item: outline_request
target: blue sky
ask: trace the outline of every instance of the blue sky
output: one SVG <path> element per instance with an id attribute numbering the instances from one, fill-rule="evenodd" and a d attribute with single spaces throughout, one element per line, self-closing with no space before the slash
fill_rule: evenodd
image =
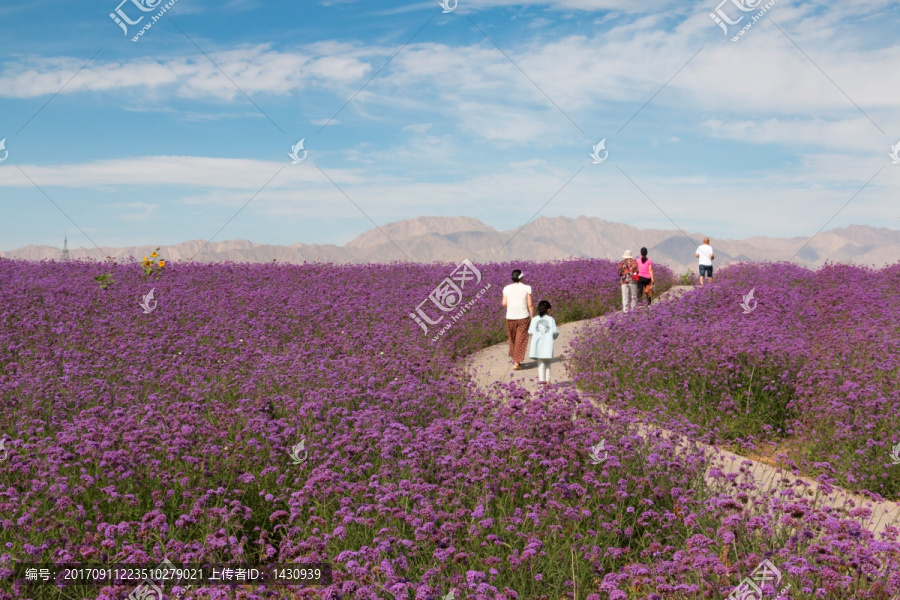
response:
<path id="1" fill-rule="evenodd" d="M 828 228 L 858 223 L 900 229 L 900 168 L 888 155 L 900 139 L 900 44 L 900 6 L 886 0 L 822 3 L 779 0 L 734 43 L 731 37 L 767 4 L 759 0 L 702 1 L 630 0 L 459 1 L 446 15 L 437 2 L 179 0 L 135 42 L 131 39 L 169 0 L 38 1 L 0 6 L 5 42 L 0 52 L 0 133 L 9 154 L 0 165 L 0 251 L 32 244 L 60 245 L 64 233 L 73 247 L 171 244 L 191 239 L 247 239 L 263 243 L 344 243 L 374 225 L 427 215 L 475 217 L 499 229 L 517 229 L 535 215 L 592 216 L 639 226 L 702 232 L 712 237 L 811 236 L 833 216 Z M 709 16 L 717 8 L 730 19 L 744 18 L 725 33 Z M 308 159 L 293 165 L 287 153 L 303 137 Z M 588 154 L 604 137 L 609 158 L 595 165 Z M 108 16 L 118 9 L 132 21 L 127 34 Z"/>

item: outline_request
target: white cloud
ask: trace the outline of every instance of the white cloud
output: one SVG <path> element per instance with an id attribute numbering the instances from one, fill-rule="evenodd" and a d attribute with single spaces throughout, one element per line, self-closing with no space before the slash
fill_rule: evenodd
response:
<path id="1" fill-rule="evenodd" d="M 278 185 L 316 181 L 321 179 L 319 172 L 304 165 L 292 165 L 286 159 L 284 163 L 271 161 L 181 156 L 149 156 L 136 158 L 92 161 L 87 163 L 45 166 L 39 165 L 21 165 L 22 170 L 39 186 L 92 189 L 107 186 L 142 186 L 175 185 L 208 188 L 257 190 L 282 167 L 286 167 L 277 176 Z M 27 187 L 33 185 L 17 171 L 3 168 L 0 172 L 0 187 Z"/>
<path id="2" fill-rule="evenodd" d="M 268 44 L 208 53 L 227 77 L 203 55 L 160 60 L 140 59 L 125 63 L 111 62 L 95 62 L 84 68 L 76 77 L 71 78 L 83 64 L 82 60 L 70 58 L 34 59 L 9 65 L 0 76 L 0 97 L 27 98 L 55 94 L 69 81 L 61 93 L 104 92 L 134 88 L 147 88 L 153 90 L 169 90 L 177 96 L 191 98 L 209 97 L 228 100 L 242 95 L 240 90 L 251 95 L 255 93 L 286 94 L 310 87 L 321 87 L 329 89 L 357 81 L 368 73 L 371 67 L 359 58 L 360 50 L 346 44 L 329 42 L 309 45 L 305 54 L 271 51 Z"/>
<path id="3" fill-rule="evenodd" d="M 502 145 L 522 144 L 546 139 L 555 128 L 552 121 L 548 124 L 546 119 L 538 119 L 533 115 L 501 105 L 491 105 L 476 103 L 463 103 L 457 106 L 462 128 L 469 134 Z"/>
<path id="4" fill-rule="evenodd" d="M 418 123 L 409 125 L 403 127 L 403 130 L 419 135 L 423 135 L 433 127 L 433 123 Z"/>
<path id="5" fill-rule="evenodd" d="M 818 118 L 803 119 L 799 118 L 793 119 L 771 118 L 757 121 L 743 120 L 724 122 L 718 119 L 707 120 L 703 124 L 707 132 L 713 137 L 736 140 L 760 144 L 776 144 L 784 146 L 816 146 L 822 148 L 863 152 L 871 154 L 881 150 L 885 145 L 883 136 L 864 116 L 858 118 L 832 121 Z"/>
<path id="6" fill-rule="evenodd" d="M 588 165 L 567 185 L 579 166 L 562 167 L 541 159 L 505 163 L 490 173 L 473 176 L 462 175 L 448 182 L 419 182 L 381 174 L 382 164 L 351 169 L 324 168 L 344 192 L 339 191 L 313 164 L 287 165 L 275 162 L 194 157 L 152 157 L 49 167 L 23 166 L 23 170 L 41 187 L 64 186 L 88 191 L 145 188 L 142 193 L 168 198 L 164 201 L 127 203 L 114 206 L 134 220 L 152 216 L 159 205 L 183 215 L 193 205 L 205 213 L 211 206 L 236 210 L 253 198 L 250 215 L 329 217 L 357 214 L 354 202 L 379 223 L 429 214 L 464 214 L 517 228 L 552 198 L 541 215 L 586 215 L 648 227 L 671 228 L 666 215 L 687 231 L 715 229 L 715 237 L 729 237 L 810 235 L 852 197 L 860 192 L 840 216 L 848 222 L 870 222 L 874 215 L 896 216 L 895 196 L 900 186 L 900 169 L 885 168 L 861 193 L 859 188 L 889 161 L 878 159 L 869 161 L 849 160 L 842 154 L 805 155 L 800 163 L 792 168 L 741 176 L 678 175 L 660 177 L 645 165 L 624 163 L 619 166 L 653 199 L 652 203 L 612 164 Z M 0 171 L 0 188 L 28 188 L 32 185 L 15 170 L 4 169 Z M 159 193 L 160 186 L 183 185 L 180 191 Z M 281 172 L 261 191 L 262 186 L 281 168 Z"/>
<path id="7" fill-rule="evenodd" d="M 118 209 L 127 212 L 120 212 L 117 216 L 118 220 L 132 222 L 145 220 L 152 217 L 161 206 L 156 203 L 131 202 L 127 203 L 115 203 L 104 205 L 107 208 Z"/>
<path id="8" fill-rule="evenodd" d="M 642 2 L 635 2 L 631 0 L 479 0 L 466 7 L 461 3 L 461 8 L 468 8 L 472 10 L 485 10 L 500 7 L 519 7 L 526 6 L 545 7 L 558 10 L 570 10 L 595 12 L 604 11 L 618 11 L 632 13 L 654 12 L 661 11 L 677 4 L 671 0 L 646 0 Z"/>
<path id="9" fill-rule="evenodd" d="M 635 13 L 664 11 L 680 5 L 674 0 L 646 0 L 642 2 L 634 2 L 630 0 L 483 0 L 471 1 L 461 0 L 454 12 L 460 15 L 507 7 L 519 10 L 530 8 L 559 11 L 566 13 L 574 13 L 580 18 L 584 12 L 608 12 Z M 401 6 L 379 11 L 381 15 L 401 14 L 418 10 L 433 10 L 434 3 L 439 0 L 428 0 L 430 1 L 405 3 Z M 323 0 L 319 3 L 325 5 L 359 3 L 358 0 Z"/>
<path id="10" fill-rule="evenodd" d="M 895 123 L 900 100 L 883 75 L 900 71 L 898 46 L 869 49 L 864 27 L 843 31 L 837 40 L 832 31 L 838 15 L 848 15 L 849 7 L 830 6 L 813 14 L 810 4 L 776 6 L 778 23 L 825 72 L 827 77 L 770 22 L 760 21 L 738 45 L 722 39 L 708 16 L 709 8 L 701 2 L 685 17 L 641 3 L 644 15 L 619 22 L 592 36 L 572 35 L 547 42 L 525 41 L 504 50 L 528 76 L 527 78 L 485 39 L 462 47 L 424 41 L 407 46 L 350 106 L 351 110 L 373 119 L 367 108 L 377 105 L 398 110 L 440 110 L 442 117 L 479 125 L 468 128 L 489 140 L 516 143 L 573 135 L 572 126 L 547 115 L 556 111 L 544 93 L 585 129 L 592 114 L 607 116 L 612 108 L 638 108 L 655 94 L 653 108 L 677 110 L 700 121 L 710 119 L 716 113 L 743 114 L 742 119 L 775 116 L 804 116 L 828 112 L 827 121 L 861 117 L 854 101 L 886 131 Z M 325 90 L 342 100 L 355 91 L 399 48 L 318 41 L 297 52 L 277 51 L 265 45 L 217 51 L 209 54 L 244 92 L 283 95 L 309 90 Z M 90 64 L 61 93 L 110 91 L 143 87 L 160 95 L 235 100 L 242 93 L 203 56 Z M 11 63 L 0 76 L 0 95 L 22 98 L 54 94 L 82 64 L 81 59 L 55 58 Z M 572 0 L 529 3 L 537 6 L 598 10 L 621 4 L 618 0 Z M 851 13 L 859 19 L 883 7 L 884 2 L 868 1 Z M 512 0 L 489 0 L 484 6 L 513 6 Z M 495 116 L 500 119 L 490 127 L 480 125 Z M 661 87 L 683 67 L 682 71 L 660 92 Z M 685 64 L 702 46 L 702 50 L 686 68 Z"/>
<path id="11" fill-rule="evenodd" d="M 671 15 L 655 14 L 618 25 L 593 37 L 569 36 L 545 43 L 504 49 L 527 78 L 487 41 L 460 47 L 429 43 L 415 44 L 405 49 L 354 103 L 361 112 L 366 104 L 401 105 L 404 110 L 441 108 L 443 116 L 453 119 L 486 139 L 523 144 L 543 136 L 552 140 L 571 136 L 575 132 L 544 94 L 584 129 L 591 128 L 591 119 L 611 120 L 610 115 L 635 111 L 652 98 L 652 109 L 678 112 L 681 123 L 710 121 L 714 115 L 738 116 L 739 120 L 820 118 L 824 122 L 847 121 L 872 129 L 861 137 L 892 128 L 900 101 L 883 74 L 900 71 L 900 54 L 895 47 L 869 49 L 865 31 L 842 32 L 840 44 L 820 37 L 823 26 L 795 10 L 803 24 L 794 23 L 789 12 L 778 13 L 780 24 L 803 49 L 802 53 L 770 22 L 759 22 L 739 44 L 721 40 L 705 9 L 686 18 L 669 31 L 660 29 Z M 863 147 L 858 128 L 855 146 Z M 781 140 L 793 143 L 787 131 Z M 516 131 L 521 122 L 529 125 Z"/>

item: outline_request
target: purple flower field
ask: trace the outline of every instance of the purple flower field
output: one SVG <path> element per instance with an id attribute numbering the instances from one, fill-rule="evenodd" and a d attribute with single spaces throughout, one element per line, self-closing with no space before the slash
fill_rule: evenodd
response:
<path id="1" fill-rule="evenodd" d="M 580 340 L 580 372 L 588 392 L 560 386 L 534 394 L 510 384 L 483 395 L 465 376 L 456 359 L 505 339 L 500 293 L 513 267 L 525 270 L 536 300 L 549 299 L 560 323 L 614 311 L 620 295 L 613 262 L 596 260 L 484 265 L 477 288 L 492 287 L 435 342 L 409 316 L 455 265 L 167 265 L 157 278 L 145 279 L 139 264 L 35 263 L 2 260 L 0 266 L 0 432 L 9 455 L 0 464 L 0 578 L 20 562 L 72 563 L 329 562 L 335 579 L 329 587 L 194 586 L 182 598 L 441 598 L 602 600 L 724 598 L 766 558 L 779 567 L 791 589 L 781 598 L 890 599 L 900 593 L 900 545 L 895 527 L 876 538 L 854 520 L 865 513 L 816 507 L 802 489 L 787 482 L 777 494 L 756 498 L 745 478 L 713 473 L 719 485 L 703 482 L 708 463 L 700 447 L 684 447 L 660 434 L 640 435 L 636 424 L 673 425 L 666 411 L 677 401 L 698 406 L 681 428 L 693 436 L 759 444 L 787 435 L 810 442 L 807 466 L 881 492 L 897 475 L 875 480 L 861 453 L 843 462 L 826 455 L 844 444 L 878 456 L 884 472 L 897 414 L 897 311 L 887 290 L 898 288 L 898 268 L 881 271 L 879 285 L 860 285 L 866 273 L 840 266 L 814 273 L 779 265 L 732 271 L 714 286 L 657 307 L 612 318 L 607 328 Z M 126 598 L 133 587 L 34 587 L 0 579 L 0 598 Z M 703 342 L 715 353 L 717 371 L 703 392 L 721 407 L 708 416 L 699 405 L 704 370 L 690 350 Z M 747 316 L 736 306 L 749 283 L 756 286 L 759 307 Z M 673 273 L 657 266 L 658 292 L 675 283 Z M 609 456 L 594 465 L 590 448 L 604 440 Z M 295 465 L 289 454 L 302 440 L 309 457 Z M 157 305 L 148 315 L 139 304 L 152 288 Z M 737 386 L 752 384 L 750 416 Z M 617 406 L 615 417 L 594 406 L 597 399 Z M 646 379 L 625 370 L 632 363 L 645 366 Z M 109 273 L 113 282 L 103 290 L 94 278 Z M 708 312 L 701 328 L 694 322 L 701 307 Z M 873 334 L 893 345 L 871 344 Z"/>
<path id="2" fill-rule="evenodd" d="M 759 454 L 783 454 L 784 463 L 805 473 L 823 474 L 834 483 L 852 490 L 868 490 L 892 500 L 900 500 L 900 464 L 893 464 L 891 452 L 900 439 L 900 264 L 875 271 L 861 267 L 832 265 L 815 272 L 789 264 L 761 265 L 744 264 L 724 270 L 714 284 L 640 317 L 613 320 L 601 335 L 584 335 L 574 356 L 583 386 L 589 389 L 615 390 L 613 395 L 626 404 L 685 417 L 701 427 L 711 441 L 730 442 L 736 447 Z M 752 289 L 756 290 L 746 312 L 741 306 L 742 299 Z"/>

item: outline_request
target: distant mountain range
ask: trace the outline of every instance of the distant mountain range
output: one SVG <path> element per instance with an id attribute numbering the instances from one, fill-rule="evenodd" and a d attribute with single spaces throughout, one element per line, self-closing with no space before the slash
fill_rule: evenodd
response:
<path id="1" fill-rule="evenodd" d="M 289 246 L 260 244 L 242 240 L 207 243 L 201 240 L 194 240 L 160 248 L 160 255 L 171 261 L 194 260 L 198 262 L 228 261 L 262 263 L 275 261 L 286 263 L 319 262 L 349 263 L 386 262 L 411 260 L 417 262 L 459 262 L 467 257 L 474 262 L 501 262 L 515 260 L 552 260 L 573 257 L 592 257 L 618 260 L 626 248 L 637 254 L 641 246 L 646 246 L 653 261 L 671 266 L 678 273 L 696 269 L 695 249 L 705 235 L 667 230 L 641 229 L 618 223 L 582 216 L 574 219 L 565 217 L 540 217 L 519 230 L 499 231 L 474 218 L 462 217 L 420 217 L 389 224 L 365 232 L 343 246 L 294 244 Z M 806 266 L 819 267 L 827 261 L 880 266 L 900 261 L 900 231 L 856 225 L 822 232 L 809 242 L 806 237 L 784 238 L 757 237 L 741 240 L 712 238 L 717 267 L 740 261 L 793 261 Z M 156 246 L 134 246 L 122 248 L 73 248 L 69 250 L 70 259 L 141 258 L 151 252 Z M 14 251 L 0 252 L 0 257 L 30 260 L 60 259 L 61 248 L 31 245 Z"/>

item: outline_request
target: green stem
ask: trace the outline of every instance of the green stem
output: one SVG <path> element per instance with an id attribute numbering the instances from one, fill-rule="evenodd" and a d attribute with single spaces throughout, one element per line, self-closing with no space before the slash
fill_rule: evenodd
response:
<path id="1" fill-rule="evenodd" d="M 752 382 L 755 371 L 755 365 L 751 371 L 751 375 L 749 383 L 748 381 L 747 398 L 747 406 L 746 411 L 749 412 L 749 408 L 752 386 Z"/>

